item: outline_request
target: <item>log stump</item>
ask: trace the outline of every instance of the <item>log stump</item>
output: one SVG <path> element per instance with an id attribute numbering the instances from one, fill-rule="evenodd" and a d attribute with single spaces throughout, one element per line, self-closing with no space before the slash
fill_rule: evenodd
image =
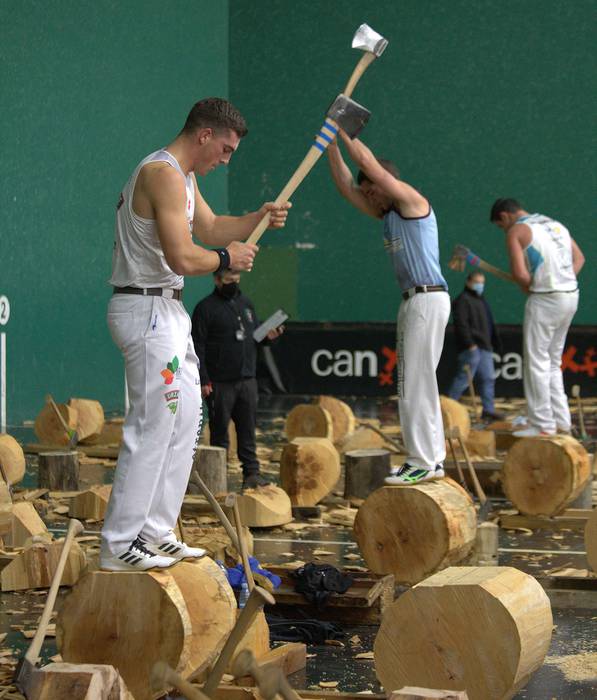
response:
<path id="1" fill-rule="evenodd" d="M 93 520 L 98 521 L 104 518 L 111 492 L 112 485 L 93 486 L 88 490 L 82 492 L 71 499 L 69 510 L 69 517 L 76 518 L 80 520 Z"/>
<path id="2" fill-rule="evenodd" d="M 152 667 L 159 660 L 164 661 L 185 679 L 211 665 L 219 654 L 236 620 L 236 600 L 224 574 L 216 563 L 206 557 L 199 560 L 181 562 L 168 569 L 143 572 L 91 572 L 82 577 L 65 599 L 56 623 L 57 645 L 64 660 L 73 663 L 110 664 L 118 670 L 136 700 L 149 700 L 163 695 L 167 688 L 151 693 L 148 681 Z"/>
<path id="3" fill-rule="evenodd" d="M 24 453 L 22 448 L 15 438 L 7 434 L 0 434 L 0 464 L 2 468 L 1 473 L 3 473 L 8 481 L 11 485 L 18 483 L 24 478 L 26 465 Z"/>
<path id="4" fill-rule="evenodd" d="M 476 533 L 476 512 L 470 496 L 457 484 L 449 478 L 408 486 L 385 486 L 372 493 L 361 506 L 355 520 L 354 533 L 362 555 L 370 569 L 377 574 L 394 574 L 397 583 L 412 585 L 435 572 L 459 562 L 468 556 L 474 545 Z"/>
<path id="5" fill-rule="evenodd" d="M 75 451 L 55 451 L 51 452 L 43 452 L 39 453 L 38 472 L 38 488 L 47 488 L 53 491 L 76 491 L 80 489 L 79 480 L 79 464 L 78 453 Z"/>
<path id="6" fill-rule="evenodd" d="M 289 497 L 292 505 L 303 506 L 313 506 L 329 494 L 338 481 L 341 472 L 339 454 L 331 442 L 325 438 L 296 438 L 284 447 L 280 459 L 280 479 L 282 487 Z"/>
<path id="7" fill-rule="evenodd" d="M 586 553 L 589 566 L 594 572 L 597 572 L 597 509 L 594 509 L 586 523 L 584 535 Z"/>
<path id="8" fill-rule="evenodd" d="M 523 514 L 552 516 L 560 514 L 581 492 L 590 476 L 590 465 L 588 453 L 582 445 L 572 437 L 563 435 L 519 439 L 509 450 L 502 469 L 502 481 L 505 494 L 515 507 Z"/>
<path id="9" fill-rule="evenodd" d="M 188 489 L 189 493 L 202 493 L 198 487 L 193 482 L 193 478 L 195 473 L 201 478 L 212 494 L 217 495 L 228 494 L 227 471 L 227 453 L 225 448 L 214 446 L 207 446 L 203 445 L 198 447 L 195 453 L 192 472 Z"/>
<path id="10" fill-rule="evenodd" d="M 16 503 L 12 506 L 12 512 L 11 525 L 10 529 L 3 538 L 5 546 L 13 548 L 23 547 L 31 537 L 48 535 L 47 529 L 32 503 L 24 501 Z"/>
<path id="11" fill-rule="evenodd" d="M 388 444 L 384 437 L 370 427 L 362 426 L 357 428 L 354 432 L 346 437 L 338 447 L 341 454 L 344 455 L 348 452 L 364 449 L 383 449 L 387 448 Z"/>
<path id="12" fill-rule="evenodd" d="M 292 520 L 292 506 L 288 494 L 282 489 L 270 483 L 269 485 L 246 490 L 237 499 L 241 521 L 246 527 L 272 527 L 285 524 Z"/>
<path id="13" fill-rule="evenodd" d="M 34 427 L 34 431 L 41 444 L 59 446 L 66 446 L 69 442 L 69 437 L 63 427 L 50 404 L 45 404 L 35 420 Z M 57 404 L 58 411 L 60 412 L 68 427 L 73 431 L 77 429 L 78 414 L 77 409 L 66 404 Z"/>
<path id="14" fill-rule="evenodd" d="M 440 403 L 443 423 L 445 429 L 459 427 L 461 438 L 466 441 L 468 439 L 471 428 L 471 423 L 468 409 L 462 404 L 446 396 L 440 395 Z"/>
<path id="15" fill-rule="evenodd" d="M 36 670 L 31 679 L 31 685 L 28 689 L 28 700 L 134 700 L 133 696 L 128 690 L 122 678 L 112 666 L 105 665 L 53 663 Z"/>
<path id="16" fill-rule="evenodd" d="M 99 401 L 88 399 L 71 398 L 68 403 L 69 407 L 74 408 L 77 413 L 77 424 L 76 429 L 78 436 L 78 442 L 89 444 L 94 444 L 99 442 L 103 429 L 105 420 L 103 407 Z"/>
<path id="17" fill-rule="evenodd" d="M 354 432 L 356 428 L 356 419 L 352 410 L 346 403 L 334 397 L 321 395 L 315 401 L 315 403 L 329 412 L 332 421 L 333 441 L 335 445 L 340 444 L 346 437 Z"/>
<path id="18" fill-rule="evenodd" d="M 510 567 L 452 567 L 430 577 L 402 595 L 385 613 L 374 646 L 376 674 L 387 692 L 406 685 L 467 691 L 470 700 L 504 700 L 513 696 L 542 664 L 550 644 L 553 621 L 548 597 L 537 581 L 529 575 Z"/>
<path id="19" fill-rule="evenodd" d="M 13 504 L 8 485 L 4 482 L 0 480 L 0 538 L 5 538 L 6 535 L 11 532 L 13 521 Z"/>
<path id="20" fill-rule="evenodd" d="M 332 417 L 328 410 L 321 406 L 314 404 L 297 404 L 289 413 L 286 420 L 285 429 L 288 440 L 291 441 L 298 437 L 317 437 L 326 438 L 332 441 L 334 440 Z"/>
<path id="21" fill-rule="evenodd" d="M 365 499 L 374 491 L 383 486 L 385 477 L 390 474 L 391 466 L 390 452 L 382 449 L 355 450 L 345 453 L 345 478 L 344 499 L 354 498 Z"/>

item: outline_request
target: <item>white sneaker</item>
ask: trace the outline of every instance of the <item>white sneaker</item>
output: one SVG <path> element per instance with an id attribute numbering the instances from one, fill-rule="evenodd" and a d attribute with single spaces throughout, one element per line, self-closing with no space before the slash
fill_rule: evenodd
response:
<path id="1" fill-rule="evenodd" d="M 445 476 L 444 464 L 436 464 L 435 471 L 435 477 L 439 479 L 440 478 L 444 478 Z"/>
<path id="2" fill-rule="evenodd" d="M 410 485 L 420 483 L 425 481 L 434 480 L 439 477 L 436 476 L 435 468 L 428 470 L 416 467 L 406 463 L 394 474 L 392 474 L 384 479 L 385 484 L 399 486 Z"/>
<path id="3" fill-rule="evenodd" d="M 206 555 L 206 549 L 191 547 L 178 540 L 175 535 L 172 533 L 158 542 L 152 543 L 139 538 L 142 542 L 144 547 L 154 555 L 161 556 L 171 557 L 178 561 L 185 558 L 200 558 Z"/>
<path id="4" fill-rule="evenodd" d="M 513 436 L 520 438 L 529 437 L 533 437 L 554 435 L 556 433 L 545 432 L 534 426 L 531 426 L 527 428 L 513 432 Z"/>
<path id="5" fill-rule="evenodd" d="M 167 556 L 158 556 L 148 550 L 141 541 L 137 538 L 128 548 L 119 554 L 100 558 L 100 569 L 108 571 L 143 571 L 154 568 L 166 568 L 176 563 L 177 559 Z"/>
<path id="6" fill-rule="evenodd" d="M 528 420 L 526 416 L 522 415 L 519 415 L 515 417 L 515 418 L 511 420 L 512 425 L 515 426 L 524 426 L 528 425 Z"/>

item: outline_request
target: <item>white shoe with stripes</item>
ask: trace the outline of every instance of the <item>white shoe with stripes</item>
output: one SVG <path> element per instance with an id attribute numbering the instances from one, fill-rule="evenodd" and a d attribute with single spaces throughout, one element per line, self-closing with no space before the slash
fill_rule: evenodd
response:
<path id="1" fill-rule="evenodd" d="M 162 557 L 171 557 L 178 561 L 185 558 L 200 558 L 206 555 L 206 549 L 191 547 L 176 539 L 178 538 L 172 533 L 159 542 L 151 543 L 145 540 L 141 540 L 144 547 L 154 555 Z"/>
<path id="2" fill-rule="evenodd" d="M 154 568 L 166 568 L 176 563 L 177 559 L 170 556 L 156 555 L 147 548 L 144 543 L 137 538 L 127 549 L 119 554 L 108 557 L 101 557 L 100 562 L 100 569 L 108 571 L 142 571 Z"/>

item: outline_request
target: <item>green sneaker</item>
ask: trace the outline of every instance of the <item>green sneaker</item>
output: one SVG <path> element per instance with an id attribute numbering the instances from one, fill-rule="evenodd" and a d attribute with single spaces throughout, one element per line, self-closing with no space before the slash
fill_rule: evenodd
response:
<path id="1" fill-rule="evenodd" d="M 406 463 L 395 473 L 389 476 L 384 479 L 385 484 L 390 485 L 396 485 L 396 486 L 417 484 L 423 482 L 437 479 L 435 468 L 428 470 L 416 467 Z"/>

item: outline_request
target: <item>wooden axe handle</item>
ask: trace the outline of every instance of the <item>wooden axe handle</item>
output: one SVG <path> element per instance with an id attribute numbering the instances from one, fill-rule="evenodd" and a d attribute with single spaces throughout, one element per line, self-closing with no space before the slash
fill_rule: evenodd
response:
<path id="1" fill-rule="evenodd" d="M 250 565 L 245 537 L 242 522 L 240 516 L 236 494 L 232 493 L 227 496 L 225 503 L 226 507 L 232 510 L 235 525 L 240 548 L 240 554 L 249 591 L 250 593 L 255 586 L 255 583 Z"/>
<path id="2" fill-rule="evenodd" d="M 371 52 L 366 52 L 360 59 L 345 87 L 342 93 L 350 98 L 356 86 L 356 85 L 369 65 L 376 59 L 376 55 Z"/>
<path id="3" fill-rule="evenodd" d="M 52 396 L 48 393 L 46 396 L 46 401 L 50 404 L 60 423 L 63 428 L 68 436 L 69 440 L 73 437 L 74 431 L 68 426 Z"/>
<path id="4" fill-rule="evenodd" d="M 156 690 L 161 690 L 166 686 L 173 686 L 185 696 L 189 700 L 209 700 L 207 696 L 199 689 L 183 678 L 177 673 L 167 664 L 163 661 L 159 661 L 154 664 L 151 674 L 151 681 Z"/>
<path id="5" fill-rule="evenodd" d="M 239 653 L 234 662 L 233 669 L 233 675 L 237 678 L 242 678 L 243 676 L 250 675 L 254 678 L 258 685 L 260 693 L 265 699 L 274 698 L 277 694 L 281 695 L 284 700 L 300 700 L 300 697 L 296 691 L 291 688 L 281 668 L 270 665 L 259 666 L 251 650 L 245 649 Z"/>
<path id="6" fill-rule="evenodd" d="M 237 536 L 228 518 L 225 514 L 214 495 L 212 493 L 196 471 L 195 470 L 192 480 L 200 489 L 212 507 L 216 515 L 219 519 L 240 556 L 241 553 L 240 544 Z"/>
<path id="7" fill-rule="evenodd" d="M 492 265 L 481 259 L 480 258 L 478 265 L 479 268 L 503 280 L 516 284 L 516 283 L 512 275 Z"/>
<path id="8" fill-rule="evenodd" d="M 459 429 L 456 427 L 454 430 L 460 447 L 464 456 L 471 479 L 473 483 L 473 487 L 482 506 L 487 501 L 487 497 L 477 477 L 476 471 L 473 465 L 464 441 L 461 436 Z"/>

